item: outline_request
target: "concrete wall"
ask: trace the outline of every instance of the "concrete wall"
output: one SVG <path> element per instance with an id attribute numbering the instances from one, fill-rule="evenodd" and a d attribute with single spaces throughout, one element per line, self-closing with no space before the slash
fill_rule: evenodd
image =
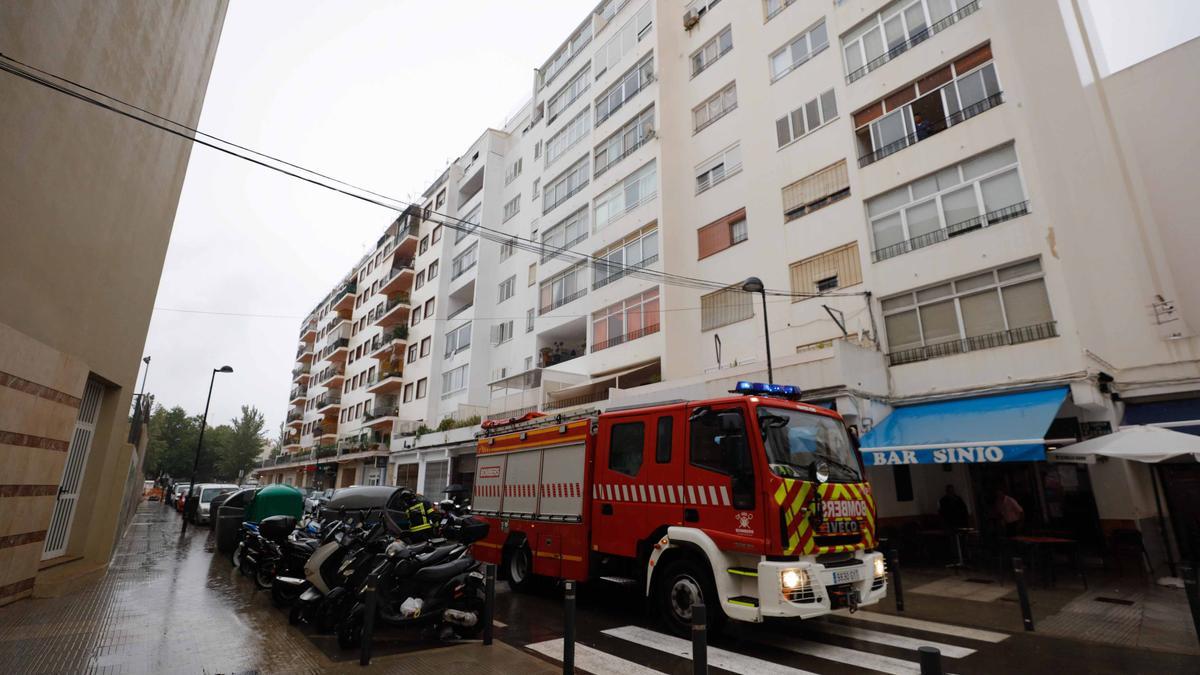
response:
<path id="1" fill-rule="evenodd" d="M 119 533 L 120 512 L 135 449 L 126 442 L 131 397 L 190 150 L 188 142 L 7 74 L 0 78 L 0 143 L 4 160 L 0 176 L 0 379 L 4 382 L 0 442 L 0 602 L 30 594 L 36 582 L 39 592 L 53 593 L 70 587 L 75 580 L 104 570 Z M 95 3 L 78 0 L 23 0 L 0 4 L 0 41 L 7 55 L 192 126 L 197 124 L 226 8 L 224 0 L 183 3 Z M 42 540 L 26 541 L 47 530 L 79 401 L 89 374 L 105 384 L 99 419 L 65 558 L 76 561 L 38 574 Z M 46 441 L 34 443 L 21 434 L 33 434 Z"/>

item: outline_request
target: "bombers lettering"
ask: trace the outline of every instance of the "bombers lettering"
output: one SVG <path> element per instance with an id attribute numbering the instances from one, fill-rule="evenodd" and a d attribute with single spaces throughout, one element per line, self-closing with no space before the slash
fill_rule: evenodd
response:
<path id="1" fill-rule="evenodd" d="M 828 519 L 863 518 L 867 515 L 867 510 L 866 503 L 861 500 L 829 500 L 821 502 L 822 506 L 821 509 L 823 518 Z"/>

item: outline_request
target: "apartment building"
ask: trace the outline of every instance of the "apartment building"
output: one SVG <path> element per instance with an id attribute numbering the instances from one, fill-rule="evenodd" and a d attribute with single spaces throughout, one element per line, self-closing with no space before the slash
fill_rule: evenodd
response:
<path id="1" fill-rule="evenodd" d="M 468 482 L 473 465 L 469 430 L 447 429 L 459 421 L 724 393 L 739 379 L 766 379 L 765 329 L 769 332 L 775 381 L 800 384 L 809 400 L 834 407 L 859 430 L 884 519 L 897 526 L 929 519 L 946 484 L 957 487 L 982 525 L 999 486 L 1018 497 L 1040 527 L 1067 526 L 1100 538 L 1113 529 L 1141 529 L 1152 547 L 1153 488 L 1145 471 L 1118 461 L 1084 467 L 1049 463 L 1045 451 L 1140 420 L 1183 428 L 1200 424 L 1200 343 L 1195 335 L 1197 275 L 1181 251 L 1195 250 L 1195 234 L 1183 225 L 1195 194 L 1178 182 L 1195 171 L 1197 135 L 1144 123 L 1148 113 L 1179 122 L 1180 108 L 1145 90 L 1149 81 L 1184 81 L 1195 40 L 1110 78 L 1101 75 L 1080 6 L 1073 2 L 954 0 L 842 0 L 834 2 L 613 0 L 601 3 L 536 71 L 531 99 L 502 129 L 488 130 L 428 188 L 407 221 L 418 243 L 402 375 L 396 385 L 386 480 L 434 491 L 448 482 Z M 960 435 L 938 436 L 910 421 L 941 414 Z M 741 288 L 749 276 L 760 277 L 768 292 L 758 296 Z M 362 432 L 355 411 L 340 438 Z"/>
<path id="2" fill-rule="evenodd" d="M 80 588 L 105 574 L 114 551 L 142 498 L 142 470 L 148 435 L 132 421 L 149 415 L 147 402 L 133 410 L 139 366 L 192 143 L 6 72 L 0 82 L 0 303 L 0 605 L 29 596 L 54 596 Z M 194 128 L 199 119 L 228 4 L 222 0 L 163 8 L 147 3 L 95 3 L 78 0 L 21 0 L 0 4 L 0 42 L 7 57 L 141 105 Z"/>

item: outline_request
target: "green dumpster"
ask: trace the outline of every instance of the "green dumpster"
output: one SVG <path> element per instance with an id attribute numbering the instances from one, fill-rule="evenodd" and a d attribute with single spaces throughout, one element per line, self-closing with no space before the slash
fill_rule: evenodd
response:
<path id="1" fill-rule="evenodd" d="M 295 517 L 298 521 L 303 515 L 304 500 L 303 493 L 297 488 L 283 484 L 273 484 L 259 490 L 245 512 L 245 520 L 257 523 L 268 517 L 278 515 L 285 515 Z"/>

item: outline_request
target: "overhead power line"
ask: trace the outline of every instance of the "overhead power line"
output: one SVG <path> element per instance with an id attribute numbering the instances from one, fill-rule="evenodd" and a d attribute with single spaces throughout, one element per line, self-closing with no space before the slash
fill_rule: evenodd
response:
<path id="1" fill-rule="evenodd" d="M 399 213 L 410 207 L 421 209 L 424 218 L 454 230 L 476 235 L 487 240 L 543 255 L 550 251 L 553 257 L 562 257 L 603 266 L 609 271 L 675 286 L 711 291 L 738 287 L 726 282 L 650 270 L 638 266 L 612 262 L 596 256 L 570 251 L 565 248 L 548 247 L 543 243 L 472 223 L 457 217 L 423 208 L 419 204 L 381 194 L 199 130 L 85 85 L 25 63 L 0 51 L 0 70 L 82 101 L 201 145 L 326 189 Z M 775 289 L 765 289 L 767 295 L 798 298 L 844 296 L 863 296 L 863 292 L 841 293 L 836 292 L 806 293 Z M 150 119 L 130 111 L 148 115 Z"/>

